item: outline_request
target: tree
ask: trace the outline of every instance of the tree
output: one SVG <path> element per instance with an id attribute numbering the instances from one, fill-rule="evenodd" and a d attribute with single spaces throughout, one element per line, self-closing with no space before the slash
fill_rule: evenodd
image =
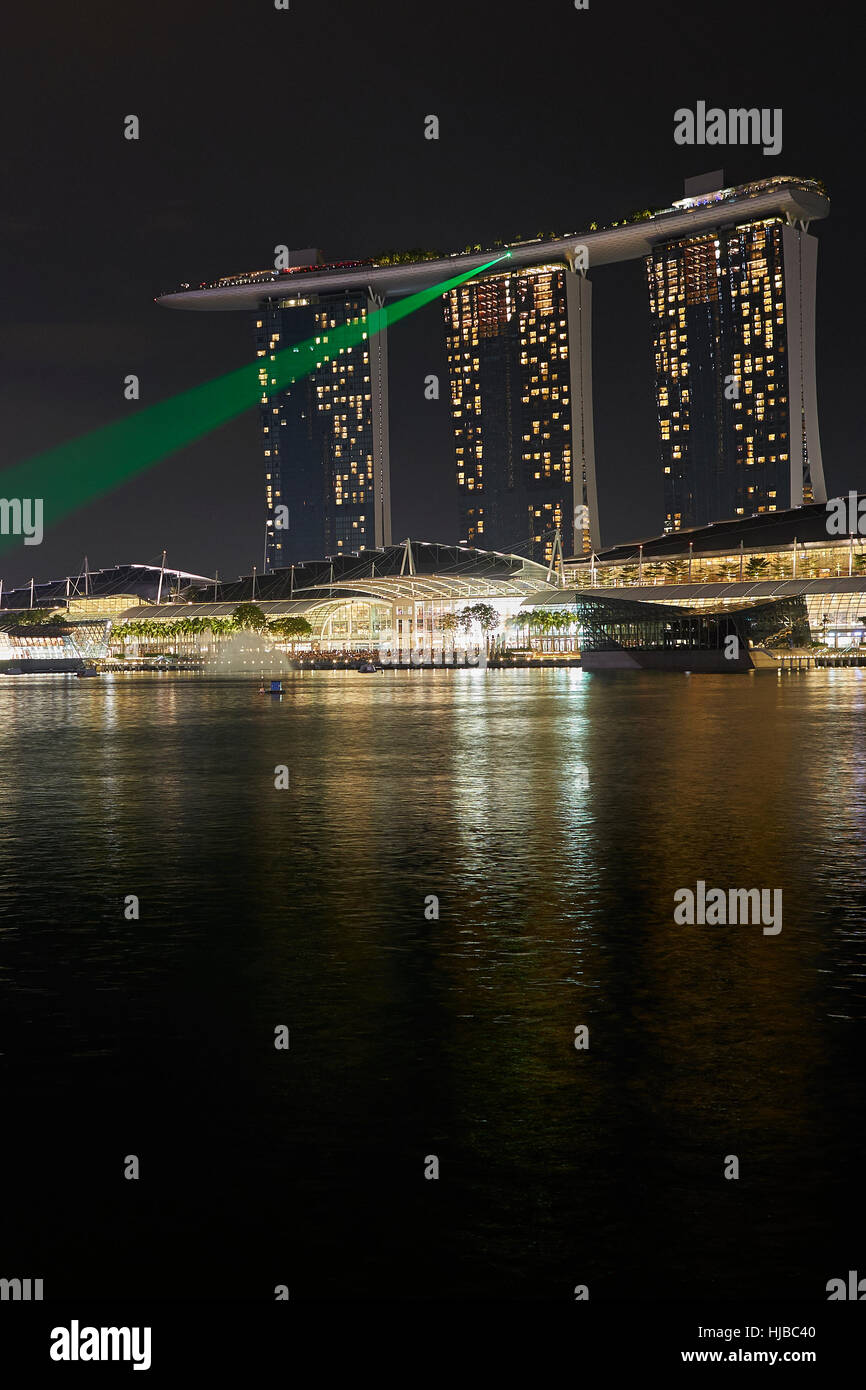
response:
<path id="1" fill-rule="evenodd" d="M 239 629 L 256 632 L 261 632 L 265 630 L 268 624 L 265 615 L 259 606 L 250 602 L 244 602 L 236 606 L 233 615 L 234 621 Z"/>
<path id="2" fill-rule="evenodd" d="M 297 641 L 301 639 L 312 635 L 313 628 L 306 618 L 299 616 L 288 616 L 271 622 L 268 626 L 268 631 L 290 642 L 293 651 Z"/>
<path id="3" fill-rule="evenodd" d="M 790 569 L 790 555 L 786 552 L 775 552 L 769 562 L 769 573 L 771 577 L 780 579 L 785 577 Z"/>
<path id="4" fill-rule="evenodd" d="M 169 630 L 170 625 L 155 622 L 152 620 L 138 619 L 136 620 L 128 620 L 113 628 L 113 636 L 119 639 L 124 648 L 127 640 L 135 640 L 139 642 L 145 642 L 165 636 Z"/>
<path id="5" fill-rule="evenodd" d="M 529 614 L 524 610 L 520 610 L 506 620 L 506 627 L 510 628 L 515 634 L 519 643 L 522 644 L 524 631 L 528 638 L 529 623 Z"/>
<path id="6" fill-rule="evenodd" d="M 558 607 L 552 610 L 537 610 L 538 621 L 536 625 L 538 631 L 543 635 L 568 635 L 569 629 L 577 623 L 577 615 L 567 608 L 563 607 Z"/>
<path id="7" fill-rule="evenodd" d="M 490 651 L 491 633 L 500 626 L 500 619 L 497 610 L 490 604 L 483 602 L 478 602 L 470 607 L 474 621 L 478 623 L 484 637 L 486 649 Z"/>
<path id="8" fill-rule="evenodd" d="M 479 602 L 471 606 L 469 610 L 485 634 L 495 630 L 499 625 L 499 615 L 497 611 L 492 605 L 483 602 Z"/>
<path id="9" fill-rule="evenodd" d="M 534 609 L 529 616 L 529 623 L 530 631 L 534 631 L 542 636 L 550 632 L 552 626 L 554 621 L 554 616 L 549 610 L 541 609 Z"/>
<path id="10" fill-rule="evenodd" d="M 446 634 L 450 634 L 450 639 L 452 654 L 454 650 L 455 640 L 455 633 L 460 625 L 460 621 L 457 615 L 452 612 L 447 612 L 442 614 L 439 620 L 439 627 L 442 632 Z"/>
<path id="11" fill-rule="evenodd" d="M 749 560 L 746 566 L 746 573 L 748 578 L 753 579 L 759 579 L 764 575 L 768 567 L 768 562 L 765 556 L 753 556 Z"/>
<path id="12" fill-rule="evenodd" d="M 458 625 L 468 634 L 474 621 L 474 617 L 471 606 L 466 606 L 456 615 Z"/>

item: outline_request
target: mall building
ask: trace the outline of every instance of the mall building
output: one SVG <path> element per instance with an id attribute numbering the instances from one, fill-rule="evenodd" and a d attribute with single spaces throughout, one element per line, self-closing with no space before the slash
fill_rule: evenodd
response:
<path id="1" fill-rule="evenodd" d="M 255 603 L 269 623 L 290 617 L 304 618 L 311 628 L 310 635 L 290 644 L 296 650 L 349 653 L 389 652 L 408 661 L 414 653 L 434 662 L 477 653 L 491 642 L 501 642 L 527 599 L 540 603 L 561 591 L 562 572 L 520 556 L 470 548 L 406 540 L 403 544 L 356 554 L 340 554 L 318 562 L 298 564 L 228 581 L 213 581 L 181 592 L 175 601 L 146 609 L 146 618 L 157 624 L 184 625 L 200 647 L 206 640 L 207 622 L 231 619 L 240 604 Z M 144 614 L 137 604 L 118 615 L 118 623 L 136 623 Z"/>
<path id="2" fill-rule="evenodd" d="M 831 503 L 815 503 L 791 509 L 764 513 L 605 549 L 586 560 L 566 561 L 565 574 L 569 588 L 635 601 L 684 607 L 695 610 L 743 608 L 785 599 L 803 598 L 812 639 L 833 648 L 858 647 L 866 641 L 866 536 L 831 534 Z M 847 508 L 853 518 L 857 512 L 857 505 Z"/>
<path id="3" fill-rule="evenodd" d="M 219 660 L 240 637 L 231 622 L 240 604 L 255 604 L 268 624 L 287 618 L 303 618 L 308 626 L 298 638 L 265 633 L 266 644 L 297 652 L 390 655 L 394 660 L 448 663 L 486 650 L 502 657 L 563 656 L 606 650 L 718 651 L 732 635 L 749 647 L 788 650 L 820 645 L 848 652 L 866 646 L 866 547 L 860 534 L 829 534 L 829 503 L 732 520 L 594 553 L 588 560 L 563 560 L 558 554 L 546 565 L 515 554 L 416 541 L 284 567 L 228 581 L 150 566 L 126 566 L 4 592 L 0 601 L 0 657 L 19 662 L 22 656 L 97 658 L 171 653 Z M 33 608 L 63 627 L 27 626 Z M 849 514 L 856 518 L 860 501 L 854 493 Z M 260 652 L 262 637 L 249 635 L 248 642 Z"/>
<path id="4" fill-rule="evenodd" d="M 111 632 L 131 606 L 139 611 L 159 611 L 163 601 L 213 582 L 207 578 L 161 565 L 123 564 L 91 571 L 86 563 L 78 574 L 38 583 L 34 577 L 26 586 L 8 588 L 0 580 L 0 673 L 13 675 L 44 672 L 74 673 L 90 663 L 107 659 L 111 653 Z"/>

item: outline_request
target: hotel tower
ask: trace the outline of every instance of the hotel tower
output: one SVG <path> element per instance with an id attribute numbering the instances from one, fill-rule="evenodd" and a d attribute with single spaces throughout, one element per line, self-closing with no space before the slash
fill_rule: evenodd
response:
<path id="1" fill-rule="evenodd" d="M 317 250 L 290 253 L 286 266 L 232 276 L 158 297 L 166 306 L 208 312 L 239 311 L 254 313 L 266 506 L 266 567 L 386 547 L 391 544 L 387 319 L 381 308 L 442 286 L 461 543 L 551 562 L 558 532 L 565 555 L 583 556 L 601 547 L 592 403 L 592 274 L 608 265 L 641 258 L 647 267 L 665 530 L 672 531 L 825 500 L 815 385 L 815 289 L 817 244 L 808 226 L 829 213 L 827 194 L 817 181 L 781 175 L 729 188 L 719 172 L 691 182 L 686 198 L 656 211 L 645 209 L 599 227 L 462 253 L 414 252 L 323 264 Z M 282 389 L 268 366 L 283 351 L 310 340 L 321 350 L 311 371 Z M 643 385 L 624 376 L 618 389 L 624 410 Z M 648 467 L 657 449 L 647 440 Z M 361 336 L 340 331 L 355 324 Z"/>
<path id="2" fill-rule="evenodd" d="M 655 246 L 647 262 L 661 462 L 664 492 L 664 529 L 669 532 L 826 500 L 818 427 L 814 360 L 816 241 L 804 225 L 789 225 L 778 214 Z"/>
<path id="3" fill-rule="evenodd" d="M 462 544 L 520 553 L 537 560 L 550 560 L 557 530 L 566 554 L 589 552 L 590 488 L 594 512 L 594 474 L 586 459 L 592 457 L 591 430 L 590 284 L 584 277 L 561 263 L 483 277 L 451 290 L 445 298 L 446 337 Z"/>

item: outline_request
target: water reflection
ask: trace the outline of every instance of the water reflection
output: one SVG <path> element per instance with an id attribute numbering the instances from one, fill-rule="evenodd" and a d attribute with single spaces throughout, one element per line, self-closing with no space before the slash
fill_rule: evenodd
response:
<path id="1" fill-rule="evenodd" d="M 3 893 L 4 1085 L 11 1134 L 2 1173 L 30 1193 L 9 1242 L 25 1267 L 35 1232 L 57 1283 L 108 1291 L 115 1241 L 135 1243 L 139 1289 L 183 1298 L 196 1279 L 260 1279 L 290 1261 L 293 1287 L 327 1296 L 364 1294 L 562 1297 L 581 1279 L 600 1297 L 817 1293 L 836 1268 L 852 1267 L 850 1223 L 862 1098 L 865 753 L 862 672 L 837 669 L 785 677 L 588 676 L 579 672 L 396 671 L 372 681 L 350 672 L 283 674 L 283 701 L 258 696 L 258 682 L 179 676 L 4 682 L 0 688 L 0 889 Z M 672 895 L 701 878 L 711 887 L 782 887 L 785 925 L 777 938 L 752 927 L 675 927 Z M 151 1195 L 136 1208 L 105 1181 L 106 1153 L 147 1151 Z M 67 1171 L 46 1172 L 58 1132 L 76 1135 Z M 436 1191 L 421 1178 L 425 1153 L 439 1154 L 443 1177 Z M 275 1054 L 271 1041 L 275 1024 L 291 1027 L 291 1054 Z M 740 1156 L 741 1182 L 723 1180 L 724 1155 Z M 126 894 L 140 896 L 141 920 L 124 920 Z M 274 789 L 275 765 L 290 767 L 291 790 Z M 163 1251 L 177 1241 L 184 1257 L 167 1273 Z M 574 1050 L 574 1028 L 589 1027 L 589 1051 Z M 423 914 L 429 895 L 439 898 L 438 921 Z"/>

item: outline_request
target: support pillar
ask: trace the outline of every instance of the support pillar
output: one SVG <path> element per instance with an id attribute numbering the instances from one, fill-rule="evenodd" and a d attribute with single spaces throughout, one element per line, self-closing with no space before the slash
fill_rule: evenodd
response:
<path id="1" fill-rule="evenodd" d="M 827 501 L 818 424 L 815 355 L 815 310 L 817 255 L 817 240 L 802 227 L 784 226 L 782 230 L 785 288 L 785 311 L 787 344 L 789 415 L 790 507 L 798 507 L 810 499 L 822 503 Z"/>
<path id="2" fill-rule="evenodd" d="M 574 552 L 577 557 L 601 548 L 596 479 L 592 385 L 592 287 L 585 274 L 584 259 L 575 255 L 566 275 L 566 288 L 571 396 L 573 501 L 575 523 Z"/>
<path id="3" fill-rule="evenodd" d="M 367 318 L 372 407 L 374 542 L 377 548 L 391 546 L 390 452 L 389 443 L 388 371 L 388 351 L 386 318 L 384 310 L 384 298 L 368 291 Z"/>

